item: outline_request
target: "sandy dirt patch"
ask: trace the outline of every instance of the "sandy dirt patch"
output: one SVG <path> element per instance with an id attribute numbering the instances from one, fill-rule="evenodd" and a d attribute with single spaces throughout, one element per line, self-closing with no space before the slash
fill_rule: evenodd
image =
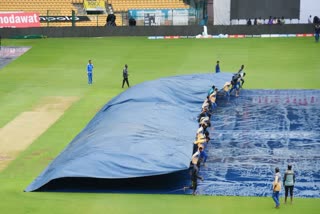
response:
<path id="1" fill-rule="evenodd" d="M 15 159 L 20 152 L 24 150 L 35 140 L 48 129 L 51 125 L 55 123 L 74 102 L 79 99 L 76 97 L 46 97 L 40 101 L 31 111 L 23 112 L 10 122 L 6 125 L 0 129 L 0 171 L 4 169 L 11 161 Z"/>

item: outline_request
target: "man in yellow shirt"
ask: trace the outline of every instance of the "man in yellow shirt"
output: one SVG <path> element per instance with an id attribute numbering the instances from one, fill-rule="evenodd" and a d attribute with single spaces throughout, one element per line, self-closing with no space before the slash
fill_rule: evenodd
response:
<path id="1" fill-rule="evenodd" d="M 276 206 L 274 207 L 276 208 L 280 208 L 280 204 L 279 195 L 281 188 L 281 176 L 280 171 L 278 167 L 276 167 L 275 170 L 275 172 L 273 184 L 273 192 L 272 197 L 274 201 Z"/>

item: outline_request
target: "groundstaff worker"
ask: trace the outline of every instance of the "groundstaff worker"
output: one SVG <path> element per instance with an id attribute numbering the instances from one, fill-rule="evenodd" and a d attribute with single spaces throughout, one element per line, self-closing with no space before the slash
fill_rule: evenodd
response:
<path id="1" fill-rule="evenodd" d="M 122 88 L 123 88 L 125 83 L 127 83 L 127 86 L 130 87 L 128 79 L 129 74 L 128 73 L 128 66 L 126 63 L 125 66 L 123 70 L 123 77 Z"/>
<path id="2" fill-rule="evenodd" d="M 278 167 L 276 167 L 275 170 L 275 172 L 273 184 L 273 190 L 272 197 L 274 201 L 276 206 L 274 207 L 276 208 L 280 208 L 280 204 L 279 195 L 281 188 L 281 176 L 280 171 Z"/>
<path id="3" fill-rule="evenodd" d="M 292 165 L 290 164 L 289 163 L 286 171 L 284 175 L 283 183 L 285 188 L 285 198 L 284 203 L 288 202 L 287 201 L 288 194 L 290 191 L 290 201 L 292 204 L 293 200 L 293 190 L 295 182 L 295 174 L 293 170 L 292 169 Z"/>

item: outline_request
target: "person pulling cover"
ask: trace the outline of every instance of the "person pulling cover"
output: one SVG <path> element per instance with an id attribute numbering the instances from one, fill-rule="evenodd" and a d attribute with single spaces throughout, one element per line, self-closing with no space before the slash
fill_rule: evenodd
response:
<path id="1" fill-rule="evenodd" d="M 231 82 L 232 88 L 230 90 L 229 94 L 231 94 L 233 90 L 236 90 L 236 96 L 239 96 L 239 92 L 243 85 L 245 81 L 244 82 L 244 77 L 246 74 L 244 71 L 243 73 L 244 65 L 241 65 L 240 69 L 237 73 L 233 75 Z"/>

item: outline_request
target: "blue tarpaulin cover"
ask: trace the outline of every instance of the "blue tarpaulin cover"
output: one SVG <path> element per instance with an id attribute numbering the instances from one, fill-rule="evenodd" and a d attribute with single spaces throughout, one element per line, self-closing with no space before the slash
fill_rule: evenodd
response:
<path id="1" fill-rule="evenodd" d="M 213 84 L 220 89 L 226 82 L 231 80 L 232 73 L 219 73 L 217 74 L 205 74 L 178 76 L 145 82 L 130 88 L 113 99 L 104 106 L 82 131 L 72 141 L 50 165 L 28 186 L 24 191 L 35 191 L 54 179 L 71 177 L 119 179 L 124 178 L 132 178 L 165 174 L 188 169 L 192 155 L 193 143 L 198 125 L 196 116 L 201 112 L 201 105 L 206 96 L 208 91 Z"/>
<path id="2" fill-rule="evenodd" d="M 209 157 L 206 163 L 206 167 L 201 167 L 200 174 L 205 178 L 204 182 L 199 182 L 198 189 L 199 194 L 207 195 L 272 196 L 271 184 L 274 178 L 274 168 L 279 167 L 283 179 L 288 163 L 292 164 L 296 177 L 294 188 L 294 195 L 298 197 L 320 197 L 320 90 L 242 90 L 239 97 L 219 97 L 215 111 L 211 121 L 214 126 L 209 129 L 211 140 L 205 149 Z M 279 195 L 284 196 L 284 187 Z"/>

